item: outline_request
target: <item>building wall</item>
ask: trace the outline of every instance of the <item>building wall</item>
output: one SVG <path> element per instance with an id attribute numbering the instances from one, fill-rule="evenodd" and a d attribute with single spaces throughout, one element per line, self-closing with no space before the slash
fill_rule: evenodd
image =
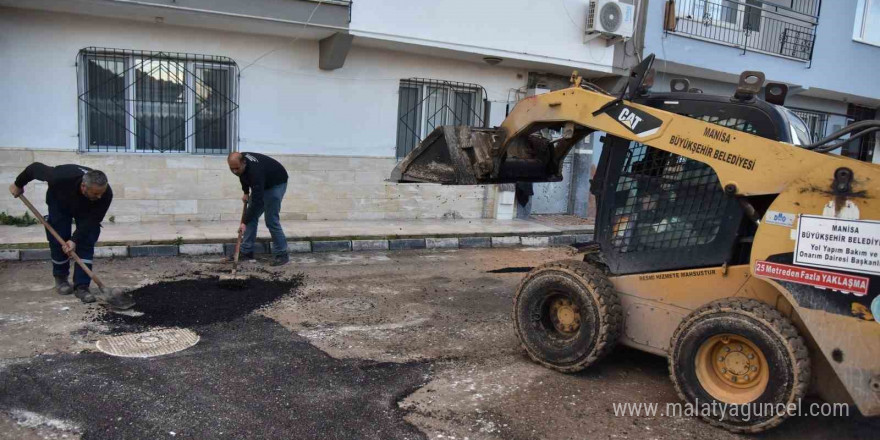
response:
<path id="1" fill-rule="evenodd" d="M 615 47 L 606 47 L 605 40 L 597 39 L 585 45 L 583 41 L 588 2 L 581 0 L 537 1 L 527 0 L 487 1 L 459 0 L 434 1 L 429 0 L 359 0 L 353 3 L 350 30 L 353 36 L 403 42 L 512 59 L 526 60 L 610 73 Z"/>
<path id="2" fill-rule="evenodd" d="M 226 168 L 225 157 L 207 156 L 104 154 L 78 154 L 76 54 L 80 49 L 91 46 L 145 50 L 160 50 L 227 56 L 236 61 L 241 71 L 239 100 L 240 150 L 273 154 L 285 164 L 291 176 L 283 219 L 383 219 L 455 217 L 474 218 L 495 216 L 495 186 L 449 187 L 434 185 L 401 185 L 384 182 L 394 165 L 399 81 L 404 78 L 419 77 L 477 83 L 486 88 L 489 99 L 498 103 L 492 110 L 492 123 L 500 123 L 509 90 L 524 86 L 527 75 L 521 70 L 356 46 L 352 48 L 344 68 L 329 72 L 318 70 L 318 42 L 111 20 L 75 15 L 5 9 L 0 11 L 0 75 L 9 80 L 0 82 L 0 165 L 0 176 L 8 182 L 32 160 L 50 164 L 79 163 L 106 171 L 117 195 L 110 214 L 120 221 L 237 219 L 240 214 L 240 188 Z M 0 210 L 19 214 L 22 208 L 17 200 L 2 200 Z M 29 191 L 42 201 L 40 185 Z"/>
<path id="3" fill-rule="evenodd" d="M 672 33 L 664 34 L 663 25 L 665 1 L 655 0 L 648 3 L 648 18 L 646 28 L 645 53 L 655 53 L 658 58 L 658 68 L 662 70 L 663 61 L 701 68 L 737 76 L 742 70 L 760 70 L 765 73 L 768 81 L 777 81 L 874 99 L 880 99 L 880 88 L 876 84 L 876 72 L 880 67 L 880 48 L 853 41 L 852 32 L 855 19 L 857 0 L 837 0 L 824 2 L 819 19 L 812 64 L 749 51 L 744 56 L 740 49 L 694 39 Z"/>
<path id="4" fill-rule="evenodd" d="M 274 155 L 287 169 L 289 176 L 287 192 L 282 205 L 281 220 L 378 220 L 495 217 L 496 186 L 446 186 L 430 184 L 399 184 L 384 182 L 397 161 L 392 158 L 296 155 Z M 150 221 L 196 221 L 239 220 L 241 215 L 241 187 L 237 178 L 229 171 L 224 157 L 210 156 L 184 156 L 96 154 L 78 155 L 71 151 L 0 149 L 0 180 L 11 183 L 24 167 L 35 161 L 51 165 L 76 163 L 105 171 L 115 194 L 106 221 L 113 215 L 116 222 Z M 45 214 L 45 183 L 35 181 L 26 187 L 26 195 Z M 26 209 L 21 202 L 10 197 L 0 197 L 0 211 L 20 216 Z"/>
<path id="5" fill-rule="evenodd" d="M 85 16 L 5 9 L 0 14 L 0 74 L 9 80 L 0 82 L 0 114 L 0 147 L 74 150 L 77 145 L 77 96 L 76 57 L 79 50 L 90 46 L 145 50 L 160 50 L 224 56 L 234 59 L 241 70 L 240 89 L 240 150 L 255 152 L 393 157 L 395 150 L 399 80 L 418 77 L 476 83 L 486 88 L 489 98 L 504 106 L 509 90 L 525 85 L 525 71 L 477 62 L 472 63 L 356 46 L 351 51 L 344 68 L 329 72 L 318 70 L 318 41 L 279 38 L 102 19 Z"/>

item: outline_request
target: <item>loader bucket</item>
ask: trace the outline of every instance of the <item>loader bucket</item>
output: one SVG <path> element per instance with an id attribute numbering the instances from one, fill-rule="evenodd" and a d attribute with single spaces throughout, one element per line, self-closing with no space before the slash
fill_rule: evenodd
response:
<path id="1" fill-rule="evenodd" d="M 479 138 L 482 143 L 491 138 L 493 130 L 479 129 L 466 126 L 442 126 L 433 131 L 412 151 L 398 164 L 392 172 L 390 180 L 397 182 L 421 182 L 465 185 L 478 183 L 474 170 L 475 164 L 473 137 Z"/>
<path id="2" fill-rule="evenodd" d="M 491 183 L 542 182 L 561 180 L 560 163 L 554 160 L 546 144 L 535 141 L 517 140 L 502 154 L 498 147 L 503 137 L 501 129 L 489 129 L 465 126 L 442 126 L 432 132 L 394 168 L 389 180 L 393 182 L 408 182 L 437 183 L 451 185 L 470 185 Z"/>

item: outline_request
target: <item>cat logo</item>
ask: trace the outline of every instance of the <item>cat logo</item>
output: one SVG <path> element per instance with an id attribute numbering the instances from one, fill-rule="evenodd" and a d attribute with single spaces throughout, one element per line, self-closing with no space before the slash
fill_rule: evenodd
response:
<path id="1" fill-rule="evenodd" d="M 627 108 L 623 108 L 620 113 L 618 117 L 618 121 L 629 128 L 631 131 L 635 132 L 639 123 L 643 120 L 641 118 Z"/>
<path id="2" fill-rule="evenodd" d="M 648 136 L 657 133 L 662 125 L 662 121 L 652 115 L 632 107 L 621 104 L 610 108 L 607 112 L 610 116 L 614 117 L 619 123 L 640 137 Z"/>

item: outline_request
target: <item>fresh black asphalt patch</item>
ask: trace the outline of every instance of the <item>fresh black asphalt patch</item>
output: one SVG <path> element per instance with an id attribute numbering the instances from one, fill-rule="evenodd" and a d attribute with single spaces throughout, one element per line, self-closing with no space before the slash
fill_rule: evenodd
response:
<path id="1" fill-rule="evenodd" d="M 271 319 L 250 313 L 298 290 L 303 281 L 302 275 L 287 279 L 265 280 L 250 278 L 242 289 L 219 286 L 216 277 L 158 283 L 132 291 L 140 317 L 103 312 L 92 318 L 109 326 L 109 333 L 140 331 L 158 327 L 184 327 L 196 331 L 202 339 L 193 347 L 168 355 L 144 359 L 114 357 L 98 352 L 41 356 L 0 369 L 0 411 L 28 411 L 52 419 L 68 421 L 80 427 L 83 439 L 229 438 L 239 439 L 422 439 L 425 435 L 404 420 L 396 402 L 428 381 L 430 366 L 426 363 L 379 363 L 354 359 L 334 359 Z"/>
<path id="2" fill-rule="evenodd" d="M 425 435 L 405 422 L 396 402 L 426 382 L 430 367 L 424 363 L 376 363 L 367 361 L 334 359 L 270 319 L 254 315 L 199 328 L 202 340 L 196 346 L 174 354 L 148 359 L 119 358 L 94 352 L 36 357 L 26 363 L 12 365 L 0 373 L 0 409 L 30 411 L 50 418 L 70 421 L 82 427 L 82 439 L 154 439 L 161 438 L 190 439 L 221 438 L 242 439 L 422 439 Z"/>
<path id="3" fill-rule="evenodd" d="M 157 283 L 145 286 L 130 292 L 136 304 L 131 310 L 144 314 L 140 316 L 121 315 L 103 309 L 97 316 L 96 320 L 127 329 L 142 327 L 191 327 L 229 321 L 244 316 L 285 296 L 294 293 L 303 283 L 303 275 L 295 275 L 288 278 L 280 278 L 269 280 L 252 277 L 235 283 L 219 282 L 217 278 L 204 278 Z"/>

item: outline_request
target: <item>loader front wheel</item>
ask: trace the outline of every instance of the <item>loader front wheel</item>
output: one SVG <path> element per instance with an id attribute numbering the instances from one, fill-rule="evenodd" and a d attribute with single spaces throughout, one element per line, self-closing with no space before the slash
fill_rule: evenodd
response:
<path id="1" fill-rule="evenodd" d="M 557 261 L 534 268 L 520 283 L 515 296 L 513 318 L 517 335 L 524 349 L 533 360 L 549 368 L 564 372 L 574 372 L 582 370 L 608 354 L 616 343 L 621 331 L 623 321 L 620 303 L 612 285 L 603 272 L 586 263 L 577 261 Z"/>
<path id="2" fill-rule="evenodd" d="M 756 433 L 779 425 L 791 412 L 791 405 L 796 405 L 806 392 L 810 381 L 810 364 L 809 355 L 803 340 L 790 320 L 765 303 L 750 299 L 729 298 L 713 302 L 695 311 L 683 320 L 672 337 L 669 358 L 670 376 L 681 399 L 693 407 L 689 414 L 698 414 L 709 423 L 735 432 Z"/>

